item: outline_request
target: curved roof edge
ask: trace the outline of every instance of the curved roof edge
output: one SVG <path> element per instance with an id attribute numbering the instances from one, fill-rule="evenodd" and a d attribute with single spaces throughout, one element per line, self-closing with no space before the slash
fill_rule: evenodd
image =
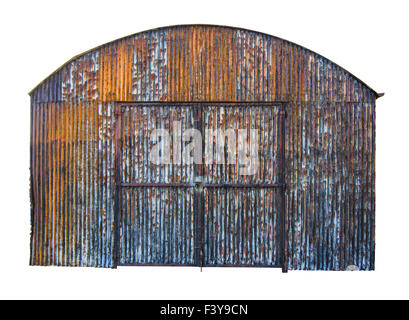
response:
<path id="1" fill-rule="evenodd" d="M 303 46 L 288 40 L 275 36 L 262 32 L 249 29 L 229 26 L 222 25 L 202 24 L 181 24 L 179 25 L 171 25 L 155 28 L 150 29 L 135 33 L 122 37 L 116 39 L 92 48 L 74 56 L 59 67 L 50 74 L 34 87 L 28 94 L 30 95 L 40 86 L 45 82 L 54 74 L 70 63 L 79 58 L 89 53 L 119 41 L 139 35 L 145 33 L 154 31 L 158 31 L 166 29 L 171 29 L 181 27 L 213 27 L 226 28 L 234 30 L 250 32 L 284 41 L 290 44 L 298 47 L 308 51 L 326 60 L 335 66 L 343 70 L 353 78 L 370 90 L 375 94 L 377 99 L 385 95 L 383 93 L 379 93 L 373 89 L 363 81 L 353 74 L 338 64 L 316 52 Z"/>

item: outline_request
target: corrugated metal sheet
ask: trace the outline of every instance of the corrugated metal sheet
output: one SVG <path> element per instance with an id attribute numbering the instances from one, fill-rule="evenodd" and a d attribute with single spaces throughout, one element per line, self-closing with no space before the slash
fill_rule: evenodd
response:
<path id="1" fill-rule="evenodd" d="M 279 106 L 272 104 L 270 106 L 246 105 L 234 105 L 227 106 L 221 104 L 206 106 L 203 109 L 203 121 L 204 143 L 207 146 L 212 146 L 212 153 L 215 158 L 216 153 L 216 145 L 219 149 L 221 145 L 227 145 L 220 136 L 216 135 L 216 137 L 206 135 L 207 130 L 211 130 L 218 129 L 225 133 L 229 130 L 236 132 L 235 151 L 237 154 L 248 151 L 253 147 L 249 139 L 247 150 L 239 150 L 239 146 L 244 149 L 240 144 L 237 135 L 238 130 L 246 129 L 248 140 L 250 136 L 250 130 L 257 130 L 258 167 L 254 174 L 248 175 L 241 174 L 242 165 L 236 156 L 234 164 L 227 164 L 229 159 L 223 159 L 222 164 L 218 164 L 216 159 L 213 160 L 211 164 L 204 164 L 204 177 L 205 181 L 212 184 L 225 183 L 257 184 L 273 184 L 278 183 L 279 163 L 278 159 L 279 151 Z"/>
<path id="2" fill-rule="evenodd" d="M 294 101 L 371 102 L 377 97 L 376 93 L 352 75 L 327 59 L 309 50 L 285 40 L 268 35 L 234 28 L 213 26 L 176 26 L 144 32 L 121 39 L 95 49 L 67 63 L 37 87 L 32 93 L 33 101 L 38 102 L 81 100 L 90 101 Z"/>
<path id="3" fill-rule="evenodd" d="M 58 265 L 112 267 L 113 231 L 114 168 L 113 149 L 113 105 L 109 103 L 45 103 L 32 105 L 33 120 L 31 169 L 32 173 L 33 213 L 32 222 L 31 259 L 30 263 L 34 265 Z"/>
<path id="4" fill-rule="evenodd" d="M 182 188 L 152 187 L 144 188 L 122 188 L 121 232 L 120 249 L 121 247 L 120 265 L 128 265 L 148 264 L 155 265 L 195 265 L 195 229 L 193 188 Z"/>
<path id="5" fill-rule="evenodd" d="M 32 244 L 31 265 L 75 265 L 108 267 L 113 266 L 113 232 L 114 164 L 113 101 L 164 101 L 225 101 L 234 102 L 257 101 L 288 101 L 285 138 L 286 176 L 286 220 L 288 239 L 288 268 L 300 270 L 343 270 L 352 263 L 362 270 L 374 270 L 375 226 L 375 103 L 377 94 L 348 72 L 318 54 L 282 39 L 251 31 L 215 26 L 178 26 L 148 31 L 121 39 L 95 49 L 70 61 L 59 69 L 32 91 L 32 156 L 31 161 L 32 183 Z M 267 243 L 272 249 L 244 254 L 234 241 L 228 241 L 232 231 L 225 225 L 214 242 L 206 248 L 211 263 L 229 263 L 235 260 L 255 264 L 259 263 L 274 264 L 275 241 Z M 254 199 L 258 196 L 276 201 L 273 190 L 263 190 L 266 194 L 227 192 L 219 190 L 205 190 L 208 199 L 215 193 L 222 198 Z M 130 262 L 158 262 L 152 258 L 126 254 Z M 245 230 L 249 225 L 237 220 L 236 230 Z M 187 243 L 185 249 L 186 263 L 192 262 Z M 276 222 L 268 220 L 257 226 L 268 228 Z M 260 241 L 255 234 L 249 241 L 254 245 Z M 275 173 L 274 168 L 266 168 L 267 176 Z M 128 197 L 143 197 L 129 191 Z M 218 171 L 210 173 L 217 182 Z M 160 193 L 166 198 L 166 191 L 161 189 Z"/>
<path id="6" fill-rule="evenodd" d="M 170 154 L 170 164 L 157 165 L 149 161 L 149 152 L 156 143 L 152 138 L 152 132 L 156 129 L 165 129 L 169 134 L 172 140 L 175 122 L 179 122 L 182 132 L 186 130 L 194 127 L 194 123 L 193 106 L 173 106 L 171 105 L 163 107 L 159 106 L 154 107 L 143 105 L 137 106 L 126 106 L 122 108 L 122 122 L 121 126 L 122 130 L 122 146 L 121 153 L 122 157 L 121 180 L 124 183 L 194 183 L 194 165 L 185 163 L 180 155 L 180 165 L 174 165 L 174 156 L 172 152 Z M 181 148 L 180 152 L 184 152 L 184 144 L 180 135 L 179 140 Z"/>
<path id="7" fill-rule="evenodd" d="M 361 270 L 373 270 L 375 260 L 375 107 L 373 103 L 300 103 L 291 105 L 288 113 L 286 143 L 286 181 L 288 185 L 286 205 L 288 211 L 289 223 L 288 241 L 289 245 L 289 268 L 300 270 L 344 270 L 350 265 L 356 265 Z"/>
<path id="8" fill-rule="evenodd" d="M 265 188 L 205 188 L 204 223 L 204 248 L 205 266 L 221 266 L 225 265 L 238 266 L 281 266 L 280 255 L 281 246 L 280 219 L 277 189 Z"/>

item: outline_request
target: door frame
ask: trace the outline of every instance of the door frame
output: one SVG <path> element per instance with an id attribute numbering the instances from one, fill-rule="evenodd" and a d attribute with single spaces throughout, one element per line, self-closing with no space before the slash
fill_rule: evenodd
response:
<path id="1" fill-rule="evenodd" d="M 195 223 L 195 237 L 194 244 L 199 244 L 195 249 L 195 257 L 196 265 L 200 267 L 204 267 L 203 238 L 204 240 L 203 229 L 203 206 L 204 202 L 202 188 L 223 187 L 260 187 L 258 188 L 269 187 L 278 188 L 278 205 L 280 225 L 280 235 L 279 239 L 280 255 L 280 264 L 277 266 L 253 266 L 260 267 L 281 268 L 284 273 L 288 272 L 288 222 L 285 201 L 286 203 L 286 180 L 285 140 L 287 109 L 288 101 L 272 101 L 262 102 L 258 101 L 240 102 L 201 101 L 183 102 L 163 102 L 159 101 L 151 102 L 118 102 L 114 102 L 114 109 L 115 127 L 114 131 L 115 151 L 114 163 L 115 185 L 114 208 L 114 239 L 113 268 L 116 269 L 120 264 L 120 240 L 121 188 L 141 186 L 150 187 L 194 187 L 194 216 L 198 218 Z M 195 128 L 202 132 L 202 124 L 203 106 L 216 106 L 278 106 L 279 110 L 278 133 L 278 169 L 278 183 L 266 185 L 258 184 L 248 184 L 244 185 L 238 184 L 203 184 L 202 180 L 203 174 L 203 164 L 194 164 L 195 181 L 193 185 L 186 183 L 146 183 L 128 184 L 122 183 L 121 176 L 122 142 L 121 130 L 122 116 L 122 107 L 127 106 L 142 106 L 153 107 L 157 106 L 161 107 L 166 106 L 191 106 L 194 110 L 194 120 Z M 246 265 L 206 265 L 206 267 L 254 267 Z M 149 266 L 146 264 L 141 264 L 141 266 Z M 167 264 L 163 265 L 160 266 L 172 266 Z M 205 148 L 203 142 L 201 147 Z"/>

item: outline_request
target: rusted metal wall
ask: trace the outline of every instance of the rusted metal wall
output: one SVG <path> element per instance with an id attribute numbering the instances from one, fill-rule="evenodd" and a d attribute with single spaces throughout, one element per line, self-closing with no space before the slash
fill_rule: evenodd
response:
<path id="1" fill-rule="evenodd" d="M 31 249 L 31 264 L 36 265 L 98 266 L 105 267 L 112 266 L 113 232 L 114 169 L 113 154 L 113 111 L 111 103 L 46 103 L 32 104 L 32 130 L 31 139 L 32 156 L 31 161 L 32 183 L 32 226 Z"/>
<path id="2" fill-rule="evenodd" d="M 377 94 L 345 70 L 314 52 L 284 40 L 260 33 L 227 27 L 207 26 L 176 26 L 139 33 L 99 47 L 69 61 L 32 91 L 32 154 L 31 161 L 32 183 L 32 242 L 31 265 L 75 265 L 109 267 L 113 265 L 113 202 L 114 190 L 113 171 L 115 143 L 112 130 L 114 118 L 112 102 L 117 101 L 238 101 L 288 101 L 285 138 L 286 154 L 286 206 L 288 241 L 288 268 L 303 270 L 343 270 L 352 263 L 362 270 L 374 269 L 375 229 L 375 102 Z M 266 201 L 275 201 L 271 194 L 259 195 Z M 140 197 L 135 190 L 126 197 Z M 231 197 L 233 194 L 224 194 L 219 197 Z"/>
<path id="3" fill-rule="evenodd" d="M 286 143 L 287 177 L 287 207 L 289 218 L 288 242 L 289 246 L 289 269 L 312 270 L 344 270 L 350 265 L 356 265 L 362 270 L 372 270 L 374 266 L 375 251 L 375 103 L 302 102 L 292 104 L 288 114 Z"/>
<path id="4" fill-rule="evenodd" d="M 233 28 L 205 26 L 178 26 L 149 31 L 127 37 L 92 50 L 65 64 L 42 83 L 32 93 L 33 102 L 87 101 L 278 101 L 373 102 L 377 94 L 346 71 L 328 60 L 304 48 L 284 40 L 267 35 Z"/>

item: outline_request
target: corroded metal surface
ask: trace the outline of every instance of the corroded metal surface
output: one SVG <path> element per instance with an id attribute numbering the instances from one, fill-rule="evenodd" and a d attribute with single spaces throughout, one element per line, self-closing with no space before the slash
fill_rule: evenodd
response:
<path id="1" fill-rule="evenodd" d="M 203 117 L 204 145 L 211 146 L 213 158 L 212 163 L 204 165 L 204 179 L 207 183 L 216 184 L 231 183 L 254 184 L 271 184 L 278 183 L 278 166 L 279 162 L 277 158 L 279 154 L 278 148 L 279 144 L 278 123 L 278 117 L 279 109 L 276 105 L 264 106 L 251 105 L 243 106 L 225 106 L 222 104 L 214 106 L 210 105 L 203 108 Z M 231 129 L 234 132 L 245 129 L 249 138 L 249 130 L 257 130 L 258 167 L 253 174 L 242 174 L 243 164 L 240 164 L 237 156 L 231 164 L 227 163 L 219 164 L 215 156 L 217 152 L 216 148 L 228 147 L 224 140 L 224 136 L 220 137 L 219 135 L 214 136 L 206 135 L 206 131 L 210 132 L 216 128 L 227 134 Z M 239 150 L 240 141 L 236 139 L 234 147 L 234 151 L 238 154 L 250 150 Z M 253 147 L 249 141 L 247 149 L 251 149 Z"/>
<path id="2" fill-rule="evenodd" d="M 205 188 L 204 224 L 204 234 L 205 266 L 219 265 L 254 266 L 281 266 L 280 257 L 280 217 L 278 209 L 277 189 L 265 188 Z"/>
<path id="3" fill-rule="evenodd" d="M 140 106 L 123 106 L 121 115 L 122 123 L 122 146 L 121 181 L 124 183 L 192 183 L 194 179 L 194 165 L 185 163 L 183 157 L 180 156 L 180 164 L 174 165 L 175 156 L 171 151 L 169 156 L 170 164 L 157 165 L 149 161 L 149 152 L 156 143 L 152 139 L 152 133 L 155 129 L 166 130 L 172 140 L 176 122 L 180 124 L 180 130 L 184 131 L 194 127 L 193 109 L 192 105 L 188 106 L 158 106 L 154 107 L 142 105 Z M 184 151 L 183 147 L 186 145 L 182 140 L 182 136 L 179 137 L 180 153 Z"/>
<path id="4" fill-rule="evenodd" d="M 71 61 L 63 66 L 32 91 L 33 101 L 38 102 L 81 100 L 92 101 L 291 101 L 372 102 L 378 95 L 345 70 L 321 56 L 309 50 L 284 40 L 260 33 L 226 27 L 208 26 L 177 26 L 149 31 L 130 36 L 99 47 Z"/>
<path id="5" fill-rule="evenodd" d="M 31 264 L 38 265 L 99 266 L 108 268 L 112 265 L 113 231 L 114 168 L 113 159 L 113 111 L 111 103 L 84 103 L 78 104 L 62 103 L 33 104 L 32 111 L 33 119 L 31 172 L 32 170 L 33 215 L 32 219 Z"/>
<path id="6" fill-rule="evenodd" d="M 375 251 L 375 100 L 379 95 L 345 70 L 314 52 L 284 40 L 260 33 L 228 27 L 206 26 L 177 26 L 148 31 L 120 39 L 92 50 L 71 60 L 31 91 L 32 130 L 31 135 L 32 218 L 31 265 L 115 266 L 114 221 L 115 175 L 114 102 L 160 101 L 164 102 L 215 101 L 244 102 L 288 101 L 285 122 L 285 221 L 288 248 L 284 248 L 289 270 L 344 270 L 350 265 L 356 265 L 361 270 L 374 270 Z M 205 199 L 228 199 L 234 215 L 226 215 L 223 201 L 203 211 L 204 235 L 215 226 L 213 222 L 224 217 L 218 224 L 219 232 L 205 241 L 205 264 L 229 264 L 235 261 L 269 265 L 277 265 L 275 231 L 264 237 L 260 230 L 274 230 L 276 189 L 252 191 L 204 188 Z M 165 222 L 168 217 L 156 212 L 157 220 L 147 221 L 144 226 L 145 238 L 131 238 L 129 221 L 144 221 L 130 200 L 121 204 L 128 213 L 121 233 L 126 236 L 120 249 L 121 263 L 158 263 L 157 256 L 165 251 L 166 263 L 178 263 L 183 249 L 185 264 L 197 263 L 197 251 L 191 244 L 190 213 L 186 208 L 182 229 L 184 236 L 166 239 L 168 247 L 158 248 L 165 235 L 161 228 L 182 225 Z M 149 182 L 180 182 L 191 183 L 192 173 L 187 169 L 185 174 L 171 175 L 164 170 L 160 178 L 151 172 L 147 175 L 141 174 L 144 164 L 132 167 L 139 175 L 125 175 L 125 182 L 135 182 L 138 176 Z M 160 199 L 170 197 L 174 191 L 188 209 L 191 204 L 191 192 L 184 189 L 170 190 L 152 186 Z M 124 199 L 137 199 L 133 204 L 147 203 L 146 208 L 153 208 L 157 200 L 138 190 L 123 190 Z M 272 152 L 272 163 L 263 167 L 263 176 L 270 178 L 252 181 L 277 184 L 276 153 Z M 219 171 L 204 167 L 210 182 L 241 182 L 230 178 L 226 180 Z M 240 213 L 238 204 L 243 201 L 264 203 L 257 210 Z M 274 126 L 268 119 L 275 116 L 274 112 L 251 116 L 251 121 L 265 122 Z M 147 113 L 143 123 L 131 122 L 125 125 L 134 130 L 152 124 Z M 187 110 L 175 112 L 175 116 L 184 115 L 190 122 L 193 115 Z M 234 235 L 241 232 L 248 236 L 240 245 Z M 256 249 L 249 254 L 241 247 L 247 242 Z M 271 137 L 264 137 L 265 150 L 268 155 Z M 140 251 L 129 252 L 130 245 L 141 244 Z M 139 155 L 129 153 L 128 158 L 137 159 Z M 210 109 L 206 119 L 214 117 Z M 243 111 L 236 115 L 240 117 L 247 117 Z"/>
<path id="7" fill-rule="evenodd" d="M 121 230 L 120 246 L 121 252 L 119 264 L 124 265 L 150 264 L 165 265 L 195 265 L 194 216 L 194 197 L 192 188 L 135 187 L 122 189 L 122 205 L 120 226 Z"/>
<path id="8" fill-rule="evenodd" d="M 286 143 L 287 207 L 289 219 L 289 269 L 312 270 L 344 270 L 350 265 L 356 265 L 362 270 L 372 270 L 374 266 L 375 252 L 375 110 L 374 103 L 302 103 L 291 105 L 288 111 Z"/>

